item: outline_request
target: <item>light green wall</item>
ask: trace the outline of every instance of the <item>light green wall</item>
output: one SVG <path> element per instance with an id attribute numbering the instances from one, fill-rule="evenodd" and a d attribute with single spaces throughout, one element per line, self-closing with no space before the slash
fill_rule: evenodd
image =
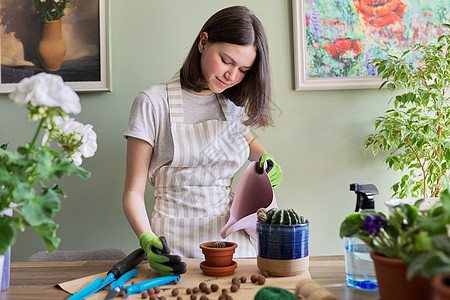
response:
<path id="1" fill-rule="evenodd" d="M 81 93 L 83 111 L 77 116 L 77 120 L 92 124 L 98 135 L 99 146 L 95 157 L 85 160 L 82 165 L 93 174 L 87 182 L 74 177 L 64 179 L 62 185 L 68 197 L 62 200 L 62 208 L 55 218 L 60 227 L 57 233 L 62 240 L 60 249 L 85 249 L 118 248 L 128 253 L 138 247 L 138 242 L 124 216 L 121 203 L 124 176 L 126 143 L 122 136 L 127 124 L 130 106 L 138 91 L 153 84 L 166 81 L 180 66 L 197 32 L 211 14 L 227 5 L 245 5 L 255 12 L 265 26 L 269 43 L 272 71 L 276 127 L 253 131 L 284 170 L 284 181 L 276 191 L 276 198 L 280 207 L 293 207 L 311 221 L 310 244 L 310 255 L 343 254 L 343 243 L 338 234 L 340 223 L 354 208 L 355 196 L 349 189 L 349 184 L 355 182 L 372 182 L 378 186 L 381 195 L 376 198 L 378 208 L 389 196 L 389 188 L 395 176 L 386 171 L 381 158 L 364 157 L 363 145 L 366 135 L 371 132 L 374 118 L 386 109 L 387 91 L 361 90 L 296 92 L 293 88 L 294 75 L 291 0 L 243 0 L 239 1 L 185 0 L 154 1 L 128 0 L 110 2 L 110 39 L 112 63 L 111 70 L 113 91 L 109 93 Z M 11 149 L 30 140 L 36 125 L 25 122 L 26 111 L 15 106 L 5 95 L 0 95 L 0 142 L 10 142 Z M 29 229 L 20 234 L 13 248 L 13 261 L 25 260 L 31 254 L 45 248 L 34 231 Z M 149 208 L 153 203 L 152 190 L 148 189 Z"/>

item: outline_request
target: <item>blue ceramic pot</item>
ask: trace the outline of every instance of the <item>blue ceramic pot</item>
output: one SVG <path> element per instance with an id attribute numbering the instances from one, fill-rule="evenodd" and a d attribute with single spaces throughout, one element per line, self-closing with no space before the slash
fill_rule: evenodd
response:
<path id="1" fill-rule="evenodd" d="M 266 224 L 257 222 L 258 245 L 258 256 L 268 259 L 283 260 L 287 260 L 303 258 L 309 255 L 308 249 L 309 233 L 309 220 L 304 224 L 292 225 Z"/>

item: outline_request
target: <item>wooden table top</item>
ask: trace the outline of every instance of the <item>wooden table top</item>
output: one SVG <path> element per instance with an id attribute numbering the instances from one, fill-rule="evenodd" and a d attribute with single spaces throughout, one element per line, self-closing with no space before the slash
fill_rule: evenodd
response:
<path id="1" fill-rule="evenodd" d="M 117 261 L 60 261 L 56 262 L 11 262 L 11 284 L 8 289 L 0 293 L 0 300 L 45 299 L 66 299 L 71 295 L 59 287 L 58 284 L 80 278 L 108 271 Z M 319 284 L 335 295 L 339 300 L 370 300 L 379 298 L 377 291 L 364 291 L 346 287 L 345 278 L 344 256 L 311 256 L 309 270 L 312 279 L 316 280 Z M 188 269 L 195 268 L 201 261 L 200 259 L 196 260 L 188 260 Z M 250 300 L 248 297 L 239 292 L 232 295 L 234 299 L 243 299 Z M 294 292 L 295 286 L 295 282 L 288 276 L 285 283 L 292 281 L 292 285 L 288 285 L 290 290 Z M 256 291 L 265 286 L 251 285 L 248 286 Z M 219 292 L 217 295 L 210 294 L 208 299 L 218 299 Z M 256 269 L 256 258 L 245 259 L 251 263 L 254 259 L 254 264 Z M 277 277 L 273 285 L 284 279 Z M 182 292 L 183 299 L 190 299 L 186 294 Z M 131 295 L 128 299 L 133 297 L 140 298 L 140 295 Z M 207 280 L 211 277 L 200 274 Z M 170 296 L 169 289 L 165 293 Z M 167 297 L 167 299 L 175 299 L 175 297 Z M 183 278 L 188 279 L 186 274 Z M 282 284 L 285 288 L 286 284 Z"/>

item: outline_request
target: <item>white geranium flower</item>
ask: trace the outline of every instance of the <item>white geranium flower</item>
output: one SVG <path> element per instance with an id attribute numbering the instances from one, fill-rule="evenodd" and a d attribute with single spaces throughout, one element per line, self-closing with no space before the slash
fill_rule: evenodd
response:
<path id="1" fill-rule="evenodd" d="M 93 156 L 97 149 L 97 136 L 91 124 L 83 124 L 73 119 L 74 118 L 65 119 L 60 116 L 56 116 L 53 122 L 53 130 L 52 137 L 49 137 L 49 132 L 47 129 L 42 140 L 42 145 L 46 144 L 49 138 L 56 140 L 61 147 L 70 148 L 71 150 L 68 159 L 74 162 L 75 165 L 79 166 L 82 162 L 82 157 L 88 158 Z M 80 142 L 81 140 L 81 145 L 75 146 Z"/>
<path id="2" fill-rule="evenodd" d="M 87 125 L 84 125 L 83 132 L 79 133 L 82 135 L 82 144 L 79 149 L 84 158 L 93 157 L 97 149 L 97 136 L 94 130 L 93 131 L 93 126 L 89 124 L 85 124 Z"/>
<path id="3" fill-rule="evenodd" d="M 19 106 L 24 106 L 29 103 L 33 106 L 61 107 L 67 114 L 77 114 L 81 112 L 81 106 L 79 97 L 73 90 L 72 88 L 65 84 L 63 80 L 60 76 L 46 73 L 38 73 L 40 74 L 25 78 L 18 83 L 14 91 L 10 94 L 10 98 Z"/>

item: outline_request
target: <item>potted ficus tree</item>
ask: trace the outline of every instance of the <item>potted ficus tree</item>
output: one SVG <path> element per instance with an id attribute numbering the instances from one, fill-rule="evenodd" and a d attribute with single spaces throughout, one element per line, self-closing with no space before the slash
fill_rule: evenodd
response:
<path id="1" fill-rule="evenodd" d="M 437 197 L 441 190 L 449 186 L 450 168 L 450 99 L 447 94 L 450 83 L 450 65 L 449 52 L 450 36 L 448 33 L 440 36 L 436 42 L 428 45 L 414 44 L 411 49 L 405 52 L 399 57 L 391 55 L 386 59 L 377 58 L 372 61 L 382 79 L 381 88 L 385 86 L 392 92 L 401 92 L 391 99 L 394 106 L 375 120 L 375 126 L 376 132 L 368 136 L 364 146 L 366 150 L 371 148 L 374 155 L 383 150 L 388 153 L 385 160 L 389 169 L 403 172 L 401 179 L 392 185 L 393 197 L 403 198 L 408 197 L 421 197 L 426 198 Z M 443 28 L 450 29 L 450 24 L 443 24 Z"/>

